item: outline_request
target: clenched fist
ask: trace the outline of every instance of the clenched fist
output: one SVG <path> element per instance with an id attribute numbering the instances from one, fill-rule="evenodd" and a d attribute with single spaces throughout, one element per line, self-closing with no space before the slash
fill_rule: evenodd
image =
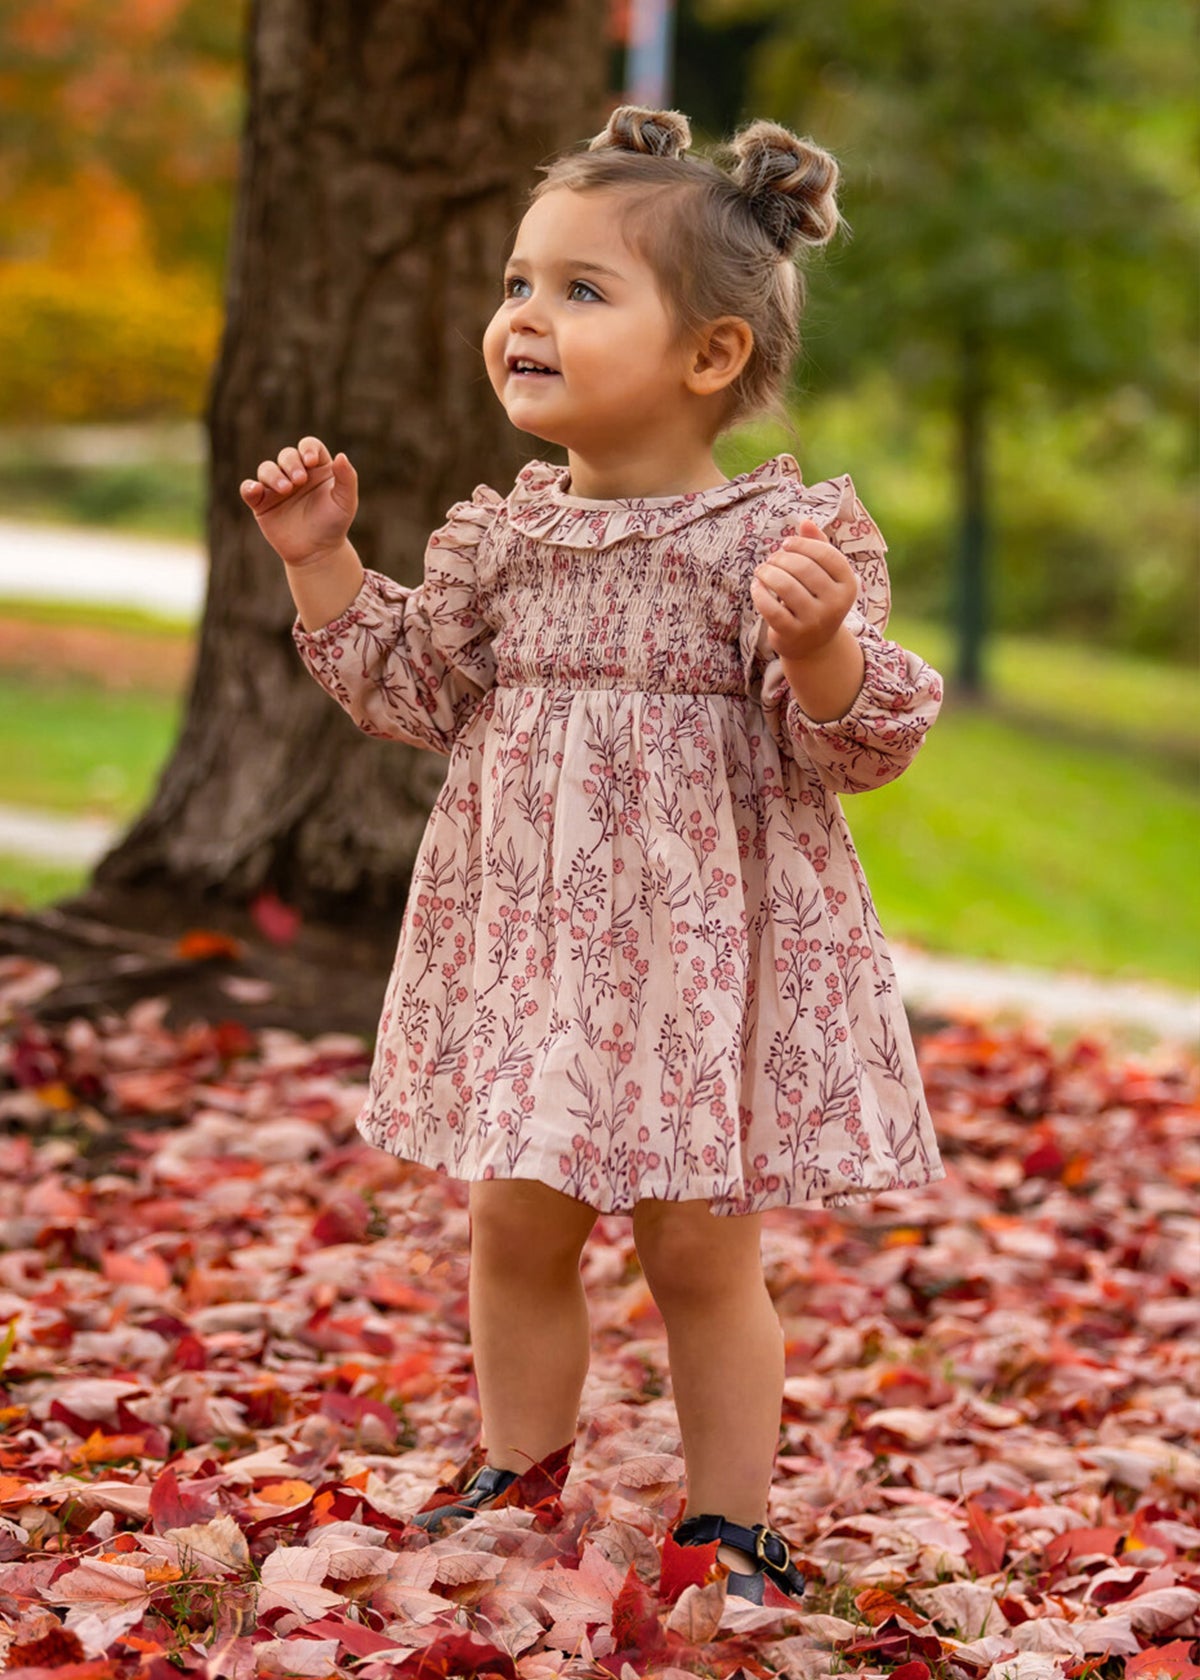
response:
<path id="1" fill-rule="evenodd" d="M 837 548 L 827 541 L 815 521 L 805 518 L 797 534 L 790 537 L 756 568 L 751 584 L 751 599 L 768 627 L 768 640 L 774 651 L 784 659 L 802 660 L 825 649 L 832 642 L 857 596 L 857 580 L 851 564 Z"/>
<path id="2" fill-rule="evenodd" d="M 287 446 L 280 451 L 277 460 L 265 460 L 259 465 L 257 478 L 242 481 L 239 495 L 254 514 L 263 535 L 287 565 L 301 567 L 339 551 L 354 518 L 358 506 L 357 473 L 343 453 L 333 458 L 320 438 L 303 437 L 297 447 Z"/>

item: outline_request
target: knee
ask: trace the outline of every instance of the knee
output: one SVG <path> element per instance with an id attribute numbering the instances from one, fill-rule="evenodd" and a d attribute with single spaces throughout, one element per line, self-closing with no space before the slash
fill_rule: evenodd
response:
<path id="1" fill-rule="evenodd" d="M 533 1180 L 491 1180 L 472 1183 L 469 1202 L 472 1254 L 480 1256 L 491 1270 L 500 1269 L 509 1274 L 534 1274 L 546 1280 L 578 1273 L 582 1248 L 597 1216 L 595 1210 Z"/>
<path id="2" fill-rule="evenodd" d="M 649 1288 L 664 1317 L 673 1308 L 686 1311 L 689 1306 L 704 1307 L 725 1294 L 744 1298 L 749 1289 L 765 1288 L 762 1270 L 758 1219 L 719 1218 L 711 1214 L 706 1205 L 654 1203 L 652 1212 L 646 1203 L 639 1204 L 635 1221 L 635 1246 Z"/>

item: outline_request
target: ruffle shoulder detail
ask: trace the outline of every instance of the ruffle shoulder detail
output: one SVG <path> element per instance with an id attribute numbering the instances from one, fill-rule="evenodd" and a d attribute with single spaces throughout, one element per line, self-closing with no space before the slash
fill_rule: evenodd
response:
<path id="1" fill-rule="evenodd" d="M 490 486 L 477 485 L 470 499 L 453 504 L 444 522 L 428 539 L 421 596 L 428 619 L 431 645 L 442 659 L 485 690 L 494 682 L 495 664 L 491 645 L 492 627 L 485 621 L 479 607 L 478 550 L 489 533 L 505 500 Z"/>
<path id="2" fill-rule="evenodd" d="M 887 545 L 878 527 L 858 497 L 850 474 L 846 473 L 803 489 L 798 510 L 800 518 L 809 517 L 820 525 L 829 541 L 851 560 L 858 582 L 858 596 L 854 609 L 870 624 L 882 632 L 890 616 L 891 594 L 886 562 Z"/>
<path id="3" fill-rule="evenodd" d="M 566 491 L 570 468 L 543 461 L 530 462 L 521 470 L 507 499 L 507 519 L 512 528 L 527 536 L 559 546 L 591 550 L 603 549 L 630 537 L 657 538 L 750 498 L 763 496 L 788 481 L 803 487 L 801 472 L 793 456 L 783 454 L 722 484 L 674 497 L 626 498 L 600 501 L 576 497 Z"/>

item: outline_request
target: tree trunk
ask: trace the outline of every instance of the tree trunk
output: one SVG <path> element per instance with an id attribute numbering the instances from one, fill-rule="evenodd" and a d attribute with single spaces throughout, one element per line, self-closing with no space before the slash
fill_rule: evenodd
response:
<path id="1" fill-rule="evenodd" d="M 351 535 L 364 563 L 408 583 L 419 582 L 426 539 L 451 504 L 485 481 L 504 492 L 521 464 L 546 448 L 510 427 L 487 381 L 479 340 L 500 296 L 502 260 L 539 162 L 604 126 L 607 56 L 605 0 L 339 0 L 254 0 L 248 30 L 249 94 L 230 267 L 227 324 L 211 393 L 210 580 L 185 724 L 148 809 L 98 868 L 81 907 L 136 924 L 138 903 L 214 920 L 267 888 L 311 918 L 394 932 L 409 870 L 446 762 L 430 754 L 361 736 L 304 671 L 289 635 L 295 613 L 280 564 L 239 498 L 238 484 L 265 459 L 310 431 L 349 455 L 360 475 L 361 506 Z"/>
<path id="2" fill-rule="evenodd" d="M 960 524 L 956 614 L 958 641 L 956 680 L 959 696 L 974 700 L 982 699 L 985 691 L 984 653 L 988 614 L 988 545 L 986 465 L 986 427 L 987 383 L 984 341 L 978 329 L 968 324 L 961 331 L 957 412 L 959 456 Z"/>

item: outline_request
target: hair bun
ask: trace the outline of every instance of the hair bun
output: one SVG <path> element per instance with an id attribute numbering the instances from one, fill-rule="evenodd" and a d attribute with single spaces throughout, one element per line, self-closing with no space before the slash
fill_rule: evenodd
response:
<path id="1" fill-rule="evenodd" d="M 609 148 L 671 158 L 676 157 L 691 146 L 691 128 L 686 116 L 675 110 L 658 110 L 622 104 L 611 113 L 606 129 L 591 140 L 587 149 L 592 151 Z"/>
<path id="2" fill-rule="evenodd" d="M 738 130 L 730 144 L 736 162 L 731 172 L 734 180 L 751 201 L 756 216 L 779 251 L 790 256 L 799 242 L 813 247 L 830 241 L 842 221 L 835 199 L 839 168 L 833 155 L 771 120 L 759 119 Z"/>

